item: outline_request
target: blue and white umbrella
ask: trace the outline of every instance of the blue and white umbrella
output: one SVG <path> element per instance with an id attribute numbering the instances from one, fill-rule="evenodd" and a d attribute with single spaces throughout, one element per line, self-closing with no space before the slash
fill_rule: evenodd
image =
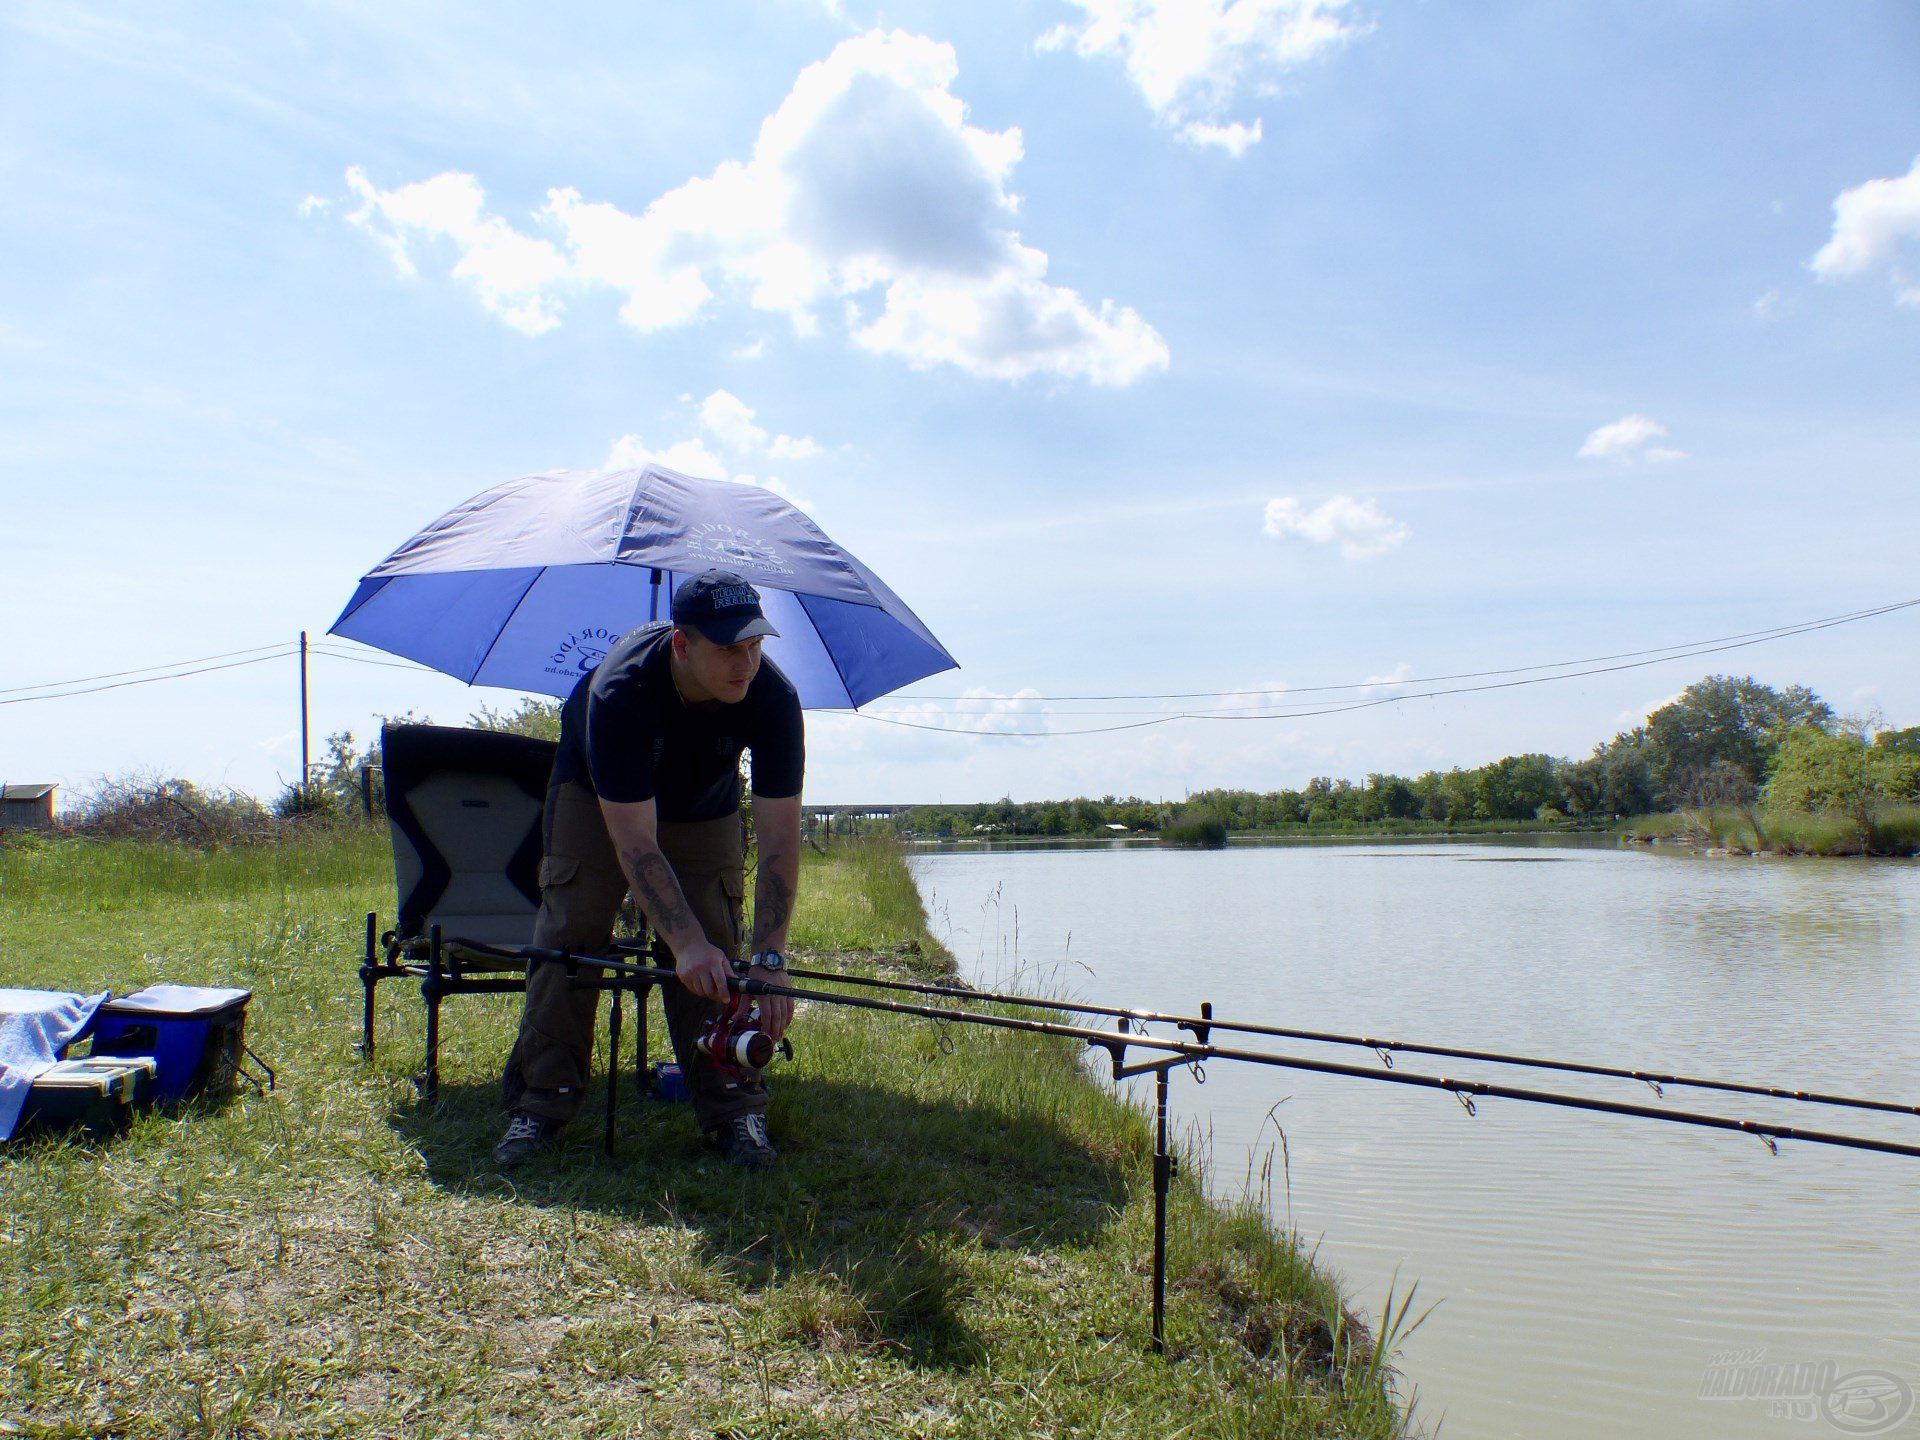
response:
<path id="1" fill-rule="evenodd" d="M 473 684 L 564 696 L 626 630 L 669 614 L 675 584 L 713 568 L 736 571 L 762 591 L 764 612 L 780 633 L 765 648 L 810 708 L 851 708 L 957 664 L 934 636 L 883 582 L 790 503 L 757 486 L 689 477 L 658 466 L 603 472 L 549 472 L 507 482 L 466 501 L 411 537 L 364 577 L 330 632 L 405 657 Z"/>

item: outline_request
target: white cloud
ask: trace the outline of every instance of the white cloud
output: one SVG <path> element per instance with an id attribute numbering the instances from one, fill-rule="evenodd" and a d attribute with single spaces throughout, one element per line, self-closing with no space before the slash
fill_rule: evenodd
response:
<path id="1" fill-rule="evenodd" d="M 1047 255 L 1023 243 L 1013 224 L 1020 201 L 1007 185 L 1023 151 L 1019 130 L 990 131 L 967 123 L 965 106 L 950 88 L 959 74 L 952 46 L 902 32 L 873 32 L 843 41 L 827 59 L 804 68 L 783 103 L 763 123 L 751 155 L 660 195 L 637 214 L 564 188 L 551 190 L 535 221 L 553 240 L 523 233 L 487 211 L 476 179 L 453 171 L 392 190 L 377 190 L 356 166 L 347 181 L 363 203 L 349 219 L 384 243 L 407 274 L 422 243 L 450 242 L 459 256 L 452 270 L 507 322 L 534 333 L 558 323 L 561 294 L 610 289 L 621 298 L 620 318 L 642 333 L 687 323 L 711 308 L 722 293 L 783 317 L 804 337 L 841 315 L 854 344 L 920 368 L 949 363 L 973 375 L 1014 380 L 1040 374 L 1124 386 L 1168 365 L 1164 339 L 1133 310 L 1049 282 Z"/>
<path id="2" fill-rule="evenodd" d="M 1783 298 L 1778 290 L 1769 290 L 1755 299 L 1751 307 L 1756 317 L 1762 320 L 1772 320 L 1780 313 Z"/>
<path id="3" fill-rule="evenodd" d="M 1390 672 L 1386 674 L 1368 676 L 1363 682 L 1363 693 L 1371 694 L 1380 689 L 1397 687 L 1404 684 L 1413 677 L 1413 668 L 1409 662 L 1402 661 Z"/>
<path id="4" fill-rule="evenodd" d="M 807 458 L 823 449 L 809 437 L 798 440 L 786 435 L 771 437 L 755 420 L 755 412 L 727 390 L 716 390 L 701 403 L 697 413 L 699 424 L 730 459 L 710 448 L 706 438 L 690 437 L 662 446 L 648 443 L 639 433 L 624 434 L 615 441 L 603 463 L 607 469 L 635 468 L 651 462 L 694 476 L 755 485 L 775 493 L 805 511 L 813 505 L 779 477 L 736 471 L 734 465 L 758 452 L 772 458 Z"/>
<path id="5" fill-rule="evenodd" d="M 1077 23 L 1057 25 L 1038 40 L 1040 50 L 1073 49 L 1083 57 L 1117 57 L 1155 115 L 1191 144 L 1217 146 L 1238 157 L 1261 138 L 1261 125 L 1227 119 L 1246 92 L 1271 95 L 1280 76 L 1322 57 L 1364 33 L 1366 28 L 1345 18 L 1346 0 L 1068 0 L 1085 13 Z"/>
<path id="6" fill-rule="evenodd" d="M 302 199 L 297 208 L 297 213 L 304 219 L 318 213 L 323 213 L 329 209 L 330 203 L 326 198 L 310 194 Z"/>
<path id="7" fill-rule="evenodd" d="M 1885 270 L 1895 288 L 1897 304 L 1920 309 L 1920 281 L 1901 262 L 1902 246 L 1912 241 L 1920 248 L 1920 157 L 1905 176 L 1874 179 L 1842 192 L 1834 202 L 1835 218 L 1831 237 L 1808 263 L 1820 280 L 1830 282 Z"/>
<path id="8" fill-rule="evenodd" d="M 1336 495 L 1310 510 L 1297 497 L 1280 497 L 1269 501 L 1265 510 L 1264 533 L 1278 540 L 1297 540 L 1316 545 L 1337 544 L 1343 557 L 1350 560 L 1375 557 L 1403 544 L 1411 533 L 1405 525 L 1382 513 L 1374 499 L 1358 500 L 1346 495 Z"/>
<path id="9" fill-rule="evenodd" d="M 1657 445 L 1653 442 L 1668 436 L 1667 427 L 1646 415 L 1632 414 L 1592 430 L 1578 452 L 1578 458 L 1608 460 L 1626 463 L 1641 461 L 1664 463 L 1686 458 L 1686 452 Z"/>
<path id="10" fill-rule="evenodd" d="M 1680 699 L 1684 691 L 1676 691 L 1671 694 L 1646 702 L 1637 708 L 1630 708 L 1617 713 L 1614 722 L 1619 728 L 1629 730 L 1644 724 L 1651 714 Z"/>
<path id="11" fill-rule="evenodd" d="M 1191 121 L 1182 126 L 1180 132 L 1182 137 L 1197 145 L 1221 148 L 1237 159 L 1263 137 L 1263 123 L 1257 118 L 1251 126 L 1238 122 L 1219 124 L 1197 121 Z"/>
<path id="12" fill-rule="evenodd" d="M 255 750 L 269 756 L 294 756 L 299 738 L 298 727 L 276 734 L 257 739 L 254 743 Z"/>
<path id="13" fill-rule="evenodd" d="M 737 359 L 757 359 L 764 355 L 766 348 L 765 338 L 757 338 L 751 342 L 738 347 L 731 352 L 733 357 Z"/>
<path id="14" fill-rule="evenodd" d="M 768 448 L 768 454 L 775 459 L 800 461 L 815 458 L 825 451 L 812 437 L 794 437 L 782 434 L 774 437 Z"/>
<path id="15" fill-rule="evenodd" d="M 754 411 L 725 389 L 713 391 L 702 404 L 700 414 L 701 424 L 723 444 L 737 451 L 748 451 L 760 449 L 768 438 L 766 430 L 754 422 Z"/>
<path id="16" fill-rule="evenodd" d="M 1032 687 L 1009 693 L 971 686 L 957 699 L 941 703 L 890 705 L 877 712 L 892 720 L 939 727 L 959 734 L 980 734 L 990 732 L 1013 732 L 1020 736 L 1037 738 L 1048 734 L 1050 712 Z"/>
<path id="17" fill-rule="evenodd" d="M 556 292 L 568 279 L 569 264 L 553 243 L 521 234 L 500 217 L 485 213 L 485 195 L 473 177 L 451 172 L 394 190 L 380 191 L 357 165 L 346 172 L 346 183 L 362 203 L 346 220 L 382 242 L 402 275 L 416 275 L 415 251 L 449 243 L 458 253 L 450 275 L 472 287 L 486 308 L 514 328 L 533 336 L 560 324 Z"/>
<path id="18" fill-rule="evenodd" d="M 772 435 L 755 421 L 755 411 L 725 389 L 713 392 L 702 403 L 699 414 L 700 423 L 720 444 L 739 454 L 763 453 L 774 460 L 805 461 L 824 453 L 824 448 L 811 437 L 799 437 L 783 434 Z"/>
<path id="19" fill-rule="evenodd" d="M 648 445 L 639 434 L 630 433 L 617 438 L 607 457 L 604 468 L 611 469 L 637 468 L 651 462 L 695 477 L 726 480 L 735 479 L 726 464 L 710 451 L 696 438 L 685 439 L 663 447 Z"/>

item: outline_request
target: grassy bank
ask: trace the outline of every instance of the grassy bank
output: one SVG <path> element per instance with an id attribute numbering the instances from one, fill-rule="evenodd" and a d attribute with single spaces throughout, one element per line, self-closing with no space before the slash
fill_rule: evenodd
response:
<path id="1" fill-rule="evenodd" d="M 687 1113 L 624 1096 L 619 1153 L 603 1159 L 583 1123 L 568 1146 L 504 1180 L 486 1158 L 498 1127 L 496 1084 L 518 997 L 467 998 L 448 1005 L 440 1105 L 416 1103 L 422 1007 L 404 984 L 383 990 L 377 1059 L 354 1059 L 360 915 L 393 906 L 384 838 L 352 831 L 209 855 L 129 843 L 0 849 L 0 950 L 7 984 L 124 991 L 161 978 L 254 987 L 253 1043 L 281 1073 L 280 1090 L 210 1111 L 148 1116 L 111 1144 L 41 1139 L 0 1152 L 0 1430 L 43 1436 L 1127 1436 L 1389 1436 L 1400 1427 L 1366 1339 L 1343 1321 L 1337 1294 L 1251 1213 L 1222 1214 L 1183 1180 L 1172 1210 L 1171 1365 L 1145 1355 L 1150 1139 L 1144 1120 L 1085 1078 L 1072 1045 L 819 1008 L 796 1023 L 798 1062 L 778 1075 L 772 1121 L 784 1161 L 762 1175 L 728 1170 L 697 1146 Z M 881 971 L 946 969 L 898 850 L 861 844 L 810 859 L 794 942 L 806 961 Z"/>
<path id="2" fill-rule="evenodd" d="M 1621 823 L 1620 832 L 1624 839 L 1641 843 L 1666 842 L 1745 853 L 1827 856 L 1912 856 L 1920 853 L 1920 805 L 1895 804 L 1882 807 L 1874 814 L 1870 828 L 1864 829 L 1856 820 L 1838 814 L 1759 812 L 1757 828 L 1752 814 L 1742 809 L 1718 808 L 1642 816 Z"/>

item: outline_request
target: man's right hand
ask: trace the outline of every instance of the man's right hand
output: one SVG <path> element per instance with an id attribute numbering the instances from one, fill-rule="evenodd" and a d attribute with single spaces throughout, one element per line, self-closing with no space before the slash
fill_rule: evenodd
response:
<path id="1" fill-rule="evenodd" d="M 703 938 L 697 944 L 675 955 L 675 972 L 680 981 L 691 993 L 706 999 L 724 1004 L 729 998 L 727 979 L 730 973 L 730 965 L 724 952 Z"/>

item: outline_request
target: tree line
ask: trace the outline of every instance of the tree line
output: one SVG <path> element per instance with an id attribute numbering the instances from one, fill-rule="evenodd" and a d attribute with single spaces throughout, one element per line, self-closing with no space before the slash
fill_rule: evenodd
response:
<path id="1" fill-rule="evenodd" d="M 923 837 L 993 833 L 1065 837 L 1152 831 L 1211 815 L 1234 831 L 1285 831 L 1301 828 L 1472 828 L 1516 824 L 1610 824 L 1627 817 L 1715 807 L 1837 813 L 1869 826 L 1878 808 L 1920 799 L 1920 726 L 1891 730 L 1871 719 L 1843 718 L 1810 689 L 1797 684 L 1779 690 L 1749 677 L 1713 675 L 1690 685 L 1681 695 L 1577 761 L 1537 752 L 1508 756 L 1484 765 L 1406 776 L 1376 771 L 1359 780 L 1318 775 L 1298 789 L 1211 789 L 1172 803 L 1131 796 L 926 807 L 909 812 L 904 828 Z"/>
<path id="2" fill-rule="evenodd" d="M 1516 826 L 1610 826 L 1627 817 L 1713 812 L 1740 815 L 1761 849 L 1779 826 L 1767 816 L 1826 815 L 1856 831 L 1868 849 L 1888 810 L 1920 801 L 1920 726 L 1892 729 L 1872 717 L 1843 717 L 1805 685 L 1776 689 L 1749 676 L 1710 675 L 1578 760 L 1534 752 L 1413 776 L 1374 771 L 1360 780 L 1318 775 L 1299 788 L 1205 790 L 1176 803 L 1117 796 L 921 807 L 907 813 L 899 827 L 919 838 L 1006 835 L 1073 837 L 1142 833 L 1204 842 L 1220 831 L 1264 832 L 1510 828 Z M 379 763 L 377 744 L 362 749 L 349 733 L 331 735 L 303 803 L 284 796 L 280 805 L 345 810 L 361 804 L 362 767 Z M 558 705 L 528 698 L 509 711 L 483 708 L 469 724 L 552 739 L 558 735 Z M 1920 834 L 1920 820 L 1909 812 L 1902 823 Z M 376 767 L 374 805 L 381 807 Z"/>

